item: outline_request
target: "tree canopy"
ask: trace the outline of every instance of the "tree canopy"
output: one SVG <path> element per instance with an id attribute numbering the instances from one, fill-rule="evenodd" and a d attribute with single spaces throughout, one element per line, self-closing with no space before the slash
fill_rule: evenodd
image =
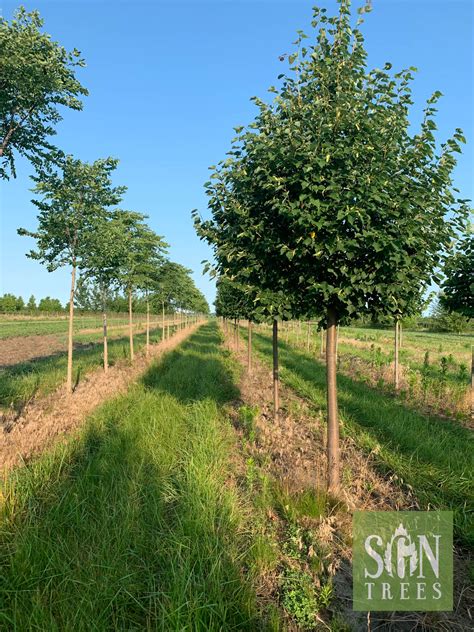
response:
<path id="1" fill-rule="evenodd" d="M 37 165 L 46 158 L 51 159 L 57 152 L 47 138 L 55 134 L 55 125 L 62 119 L 59 106 L 78 110 L 82 109 L 81 97 L 88 93 L 75 76 L 76 69 L 85 65 L 79 51 L 75 49 L 69 52 L 42 31 L 43 21 L 37 11 L 29 12 L 20 6 L 11 22 L 0 16 L 0 55 L 1 61 L 0 94 L 0 178 L 15 177 L 15 152 L 28 158 Z"/>
<path id="2" fill-rule="evenodd" d="M 441 305 L 451 311 L 457 312 L 469 318 L 474 318 L 474 237 L 473 226 L 462 239 L 458 243 L 456 249 L 453 254 L 446 259 L 444 267 L 444 273 L 446 278 L 442 286 L 442 292 L 440 299 Z"/>

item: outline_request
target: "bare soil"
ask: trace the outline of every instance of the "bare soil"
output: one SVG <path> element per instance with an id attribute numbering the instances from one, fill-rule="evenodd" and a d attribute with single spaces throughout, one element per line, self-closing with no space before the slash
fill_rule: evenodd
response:
<path id="1" fill-rule="evenodd" d="M 173 349 L 197 329 L 200 325 L 195 325 L 177 333 L 169 339 L 150 347 L 150 354 L 147 358 L 144 353 L 137 354 L 133 366 L 124 361 L 113 366 L 105 373 L 102 368 L 92 371 L 85 376 L 72 395 L 66 394 L 64 385 L 46 397 L 35 400 L 23 410 L 20 417 L 15 417 L 13 412 L 4 418 L 2 433 L 0 429 L 0 471 L 5 471 L 19 464 L 27 462 L 32 456 L 41 452 L 81 425 L 85 419 L 96 407 L 109 398 L 126 391 L 129 386 L 149 365 L 156 358 Z"/>
<path id="2" fill-rule="evenodd" d="M 23 336 L 17 336 L 0 340 L 0 369 L 19 364 L 57 355 L 67 351 L 66 332 L 54 334 L 46 334 Z M 128 331 L 128 325 L 109 326 L 109 338 L 110 340 L 121 335 L 121 332 Z M 92 328 L 82 329 L 74 334 L 96 334 L 101 332 L 102 328 Z M 92 343 L 74 342 L 74 349 L 81 349 L 87 347 Z M 145 326 L 141 323 L 134 324 L 134 333 L 145 331 Z M 159 323 L 150 323 L 151 328 Z"/>
<path id="3" fill-rule="evenodd" d="M 407 630 L 439 630 L 448 631 L 473 629 L 472 608 L 474 589 L 469 582 L 469 552 L 456 550 L 454 554 L 454 613 L 370 613 L 357 613 L 352 610 L 352 581 L 351 564 L 352 514 L 354 510 L 388 511 L 421 509 L 414 494 L 398 484 L 396 475 L 384 476 L 376 469 L 377 454 L 364 454 L 351 438 L 342 438 L 341 443 L 342 481 L 339 499 L 343 502 L 331 514 L 310 525 L 319 541 L 332 551 L 331 569 L 335 592 L 334 611 L 340 612 L 354 630 L 402 631 Z M 235 414 L 237 418 L 239 404 L 257 406 L 259 413 L 256 420 L 256 438 L 253 450 L 258 461 L 264 463 L 269 475 L 294 493 L 310 488 L 325 490 L 327 460 L 326 455 L 326 425 L 320 410 L 315 412 L 305 400 L 281 383 L 280 388 L 281 411 L 275 421 L 273 411 L 272 372 L 254 357 L 251 376 L 244 370 L 240 383 L 241 401 L 237 403 Z M 278 576 L 262 578 L 262 599 L 277 598 Z M 238 352 L 228 336 L 227 345 L 243 366 L 247 365 L 247 351 L 241 341 Z M 329 629 L 326 622 L 320 621 L 324 629 Z M 276 516 L 269 516 L 269 520 L 276 520 Z"/>
<path id="4" fill-rule="evenodd" d="M 0 340 L 0 369 L 25 362 L 32 361 L 45 357 L 54 355 L 63 352 L 67 349 L 63 335 L 53 334 L 43 335 L 19 336 Z"/>

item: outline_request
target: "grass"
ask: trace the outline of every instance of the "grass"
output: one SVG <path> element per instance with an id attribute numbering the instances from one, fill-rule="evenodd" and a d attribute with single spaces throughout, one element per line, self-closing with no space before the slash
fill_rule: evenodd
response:
<path id="1" fill-rule="evenodd" d="M 367 452 L 373 452 L 382 471 L 396 473 L 400 483 L 411 488 L 424 508 L 452 509 L 454 513 L 456 537 L 465 544 L 474 545 L 474 525 L 472 511 L 474 504 L 474 452 L 471 432 L 457 423 L 422 414 L 411 409 L 402 402 L 345 376 L 338 375 L 338 395 L 342 431 L 353 437 L 360 447 Z M 280 346 L 281 379 L 318 409 L 325 410 L 326 402 L 325 366 L 304 352 L 296 350 L 281 341 Z M 267 334 L 254 333 L 254 348 L 266 363 L 271 363 L 271 339 Z"/>
<path id="2" fill-rule="evenodd" d="M 258 613 L 251 573 L 242 571 L 254 554 L 249 530 L 250 518 L 230 480 L 232 453 L 236 446 L 222 405 L 236 397 L 236 369 L 227 352 L 218 346 L 219 336 L 214 323 L 202 327 L 185 343 L 150 368 L 141 381 L 126 393 L 101 407 L 74 439 L 16 471 L 4 482 L 0 534 L 0 628 L 16 631 L 41 630 L 107 631 L 112 630 L 266 630 L 266 624 Z M 272 612 L 272 626 L 278 628 L 278 615 Z"/>
<path id="3" fill-rule="evenodd" d="M 68 318 L 66 313 L 61 317 L 50 317 L 46 316 L 40 317 L 28 317 L 10 318 L 4 315 L 0 315 L 0 340 L 14 337 L 36 335 L 63 334 L 66 336 L 68 331 Z M 98 335 L 101 335 L 102 321 L 102 315 L 91 315 L 77 313 L 74 317 L 74 331 L 79 332 L 85 329 L 98 329 Z M 112 333 L 114 328 L 126 328 L 128 325 L 128 315 L 117 315 L 113 313 L 108 315 L 108 322 L 110 333 Z M 142 313 L 134 313 L 134 326 L 144 328 L 146 321 L 146 314 Z M 161 320 L 161 315 L 151 314 L 151 321 L 155 323 Z"/>
<path id="4" fill-rule="evenodd" d="M 67 365 L 67 355 L 65 351 L 57 354 L 10 366 L 0 370 L 0 408 L 20 407 L 33 396 L 46 394 L 52 391 L 65 381 Z M 103 347 L 101 333 L 85 336 L 75 336 L 75 342 L 80 342 L 89 346 L 74 350 L 73 359 L 73 378 L 76 383 L 88 372 L 102 365 L 103 361 Z M 129 358 L 129 341 L 127 335 L 117 338 L 110 338 L 108 344 L 109 363 L 112 365 L 118 361 Z M 144 347 L 147 339 L 144 333 L 134 334 L 134 349 L 137 351 Z M 157 342 L 161 341 L 161 329 L 157 328 L 150 331 L 150 342 Z"/>

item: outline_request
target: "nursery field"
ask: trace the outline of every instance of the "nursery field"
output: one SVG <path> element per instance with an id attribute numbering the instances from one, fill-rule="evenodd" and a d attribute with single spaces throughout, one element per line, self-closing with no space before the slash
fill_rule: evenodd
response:
<path id="1" fill-rule="evenodd" d="M 15 334 L 0 340 L 0 410 L 12 408 L 20 409 L 34 397 L 47 394 L 64 382 L 67 362 L 67 320 L 52 318 L 43 320 L 16 320 L 0 321 L 0 328 L 6 323 Z M 100 320 L 95 316 L 78 317 L 75 321 L 74 346 L 74 381 L 76 385 L 88 372 L 100 366 L 103 360 L 103 333 Z M 124 318 L 112 318 L 108 320 L 109 341 L 108 346 L 109 361 L 111 365 L 129 358 L 128 322 Z M 142 349 L 146 341 L 144 315 L 135 318 L 133 326 L 136 350 Z M 162 322 L 154 316 L 150 322 L 150 343 L 157 343 L 163 338 Z M 164 323 L 168 333 L 172 334 L 177 328 L 177 319 L 167 318 Z"/>
<path id="2" fill-rule="evenodd" d="M 473 453 L 469 430 L 458 424 L 424 416 L 362 383 L 341 376 L 340 383 L 344 494 L 337 499 L 327 494 L 319 475 L 324 468 L 325 371 L 320 360 L 282 341 L 280 345 L 282 411 L 276 422 L 271 411 L 271 339 L 264 330 L 253 333 L 253 373 L 245 372 L 246 330 L 241 328 L 238 349 L 213 320 L 199 328 L 165 356 L 153 361 L 122 393 L 100 404 L 72 434 L 30 461 L 27 467 L 13 469 L 3 477 L 0 540 L 0 625 L 8 629 L 87 629 L 94 620 L 94 629 L 231 630 L 362 629 L 366 613 L 353 613 L 350 607 L 350 530 L 352 509 L 452 508 L 455 515 L 456 560 L 455 613 L 430 613 L 430 629 L 462 629 L 468 620 L 467 551 L 472 539 L 472 491 Z M 396 613 L 372 613 L 372 624 L 403 629 Z M 413 613 L 403 615 L 403 623 L 415 628 L 425 615 Z"/>
<path id="3" fill-rule="evenodd" d="M 442 415 L 469 422 L 471 411 L 471 394 L 470 390 L 472 351 L 474 347 L 474 335 L 403 330 L 399 352 L 400 372 L 400 396 L 413 406 Z M 338 367 L 348 375 L 384 390 L 393 390 L 394 330 L 340 326 L 337 339 Z M 281 335 L 282 340 L 321 357 L 324 346 L 315 325 L 302 322 L 283 323 Z"/>

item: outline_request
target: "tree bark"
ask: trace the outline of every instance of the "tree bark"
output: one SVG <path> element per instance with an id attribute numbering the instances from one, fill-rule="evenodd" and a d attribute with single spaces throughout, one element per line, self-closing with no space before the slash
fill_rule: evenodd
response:
<path id="1" fill-rule="evenodd" d="M 150 316 L 149 301 L 147 296 L 146 301 L 146 307 L 147 311 L 146 316 L 146 356 L 149 356 L 150 338 Z"/>
<path id="2" fill-rule="evenodd" d="M 279 369 L 278 346 L 278 322 L 275 318 L 273 321 L 273 336 L 272 340 L 273 346 L 273 393 L 274 413 L 274 417 L 276 421 L 279 413 Z"/>
<path id="3" fill-rule="evenodd" d="M 166 332 L 165 329 L 165 312 L 164 301 L 162 301 L 162 341 L 166 340 L 165 339 Z"/>
<path id="4" fill-rule="evenodd" d="M 66 388 L 68 396 L 72 391 L 72 370 L 73 348 L 73 329 L 74 307 L 75 280 L 76 276 L 76 266 L 74 262 L 72 267 L 69 308 L 69 317 L 68 340 L 68 348 L 67 371 L 67 379 Z"/>
<path id="5" fill-rule="evenodd" d="M 134 360 L 134 352 L 133 329 L 133 325 L 132 302 L 132 291 L 129 287 L 128 297 L 129 301 L 129 331 L 130 353 L 130 359 L 132 363 Z"/>
<path id="6" fill-rule="evenodd" d="M 335 311 L 328 307 L 327 318 L 326 368 L 327 378 L 327 419 L 328 423 L 327 436 L 328 487 L 328 491 L 332 493 L 338 493 L 340 482 L 339 428 L 337 395 L 336 341 L 337 316 Z"/>
<path id="7" fill-rule="evenodd" d="M 250 376 L 252 369 L 252 324 L 250 320 L 248 322 L 248 340 L 247 367 L 248 373 Z"/>
<path id="8" fill-rule="evenodd" d="M 395 324 L 395 329 L 394 334 L 395 332 L 394 343 L 394 386 L 396 391 L 400 390 L 399 389 L 399 321 L 396 317 Z"/>
<path id="9" fill-rule="evenodd" d="M 107 314 L 104 305 L 103 318 L 103 360 L 104 372 L 108 373 L 108 351 L 107 328 Z"/>

